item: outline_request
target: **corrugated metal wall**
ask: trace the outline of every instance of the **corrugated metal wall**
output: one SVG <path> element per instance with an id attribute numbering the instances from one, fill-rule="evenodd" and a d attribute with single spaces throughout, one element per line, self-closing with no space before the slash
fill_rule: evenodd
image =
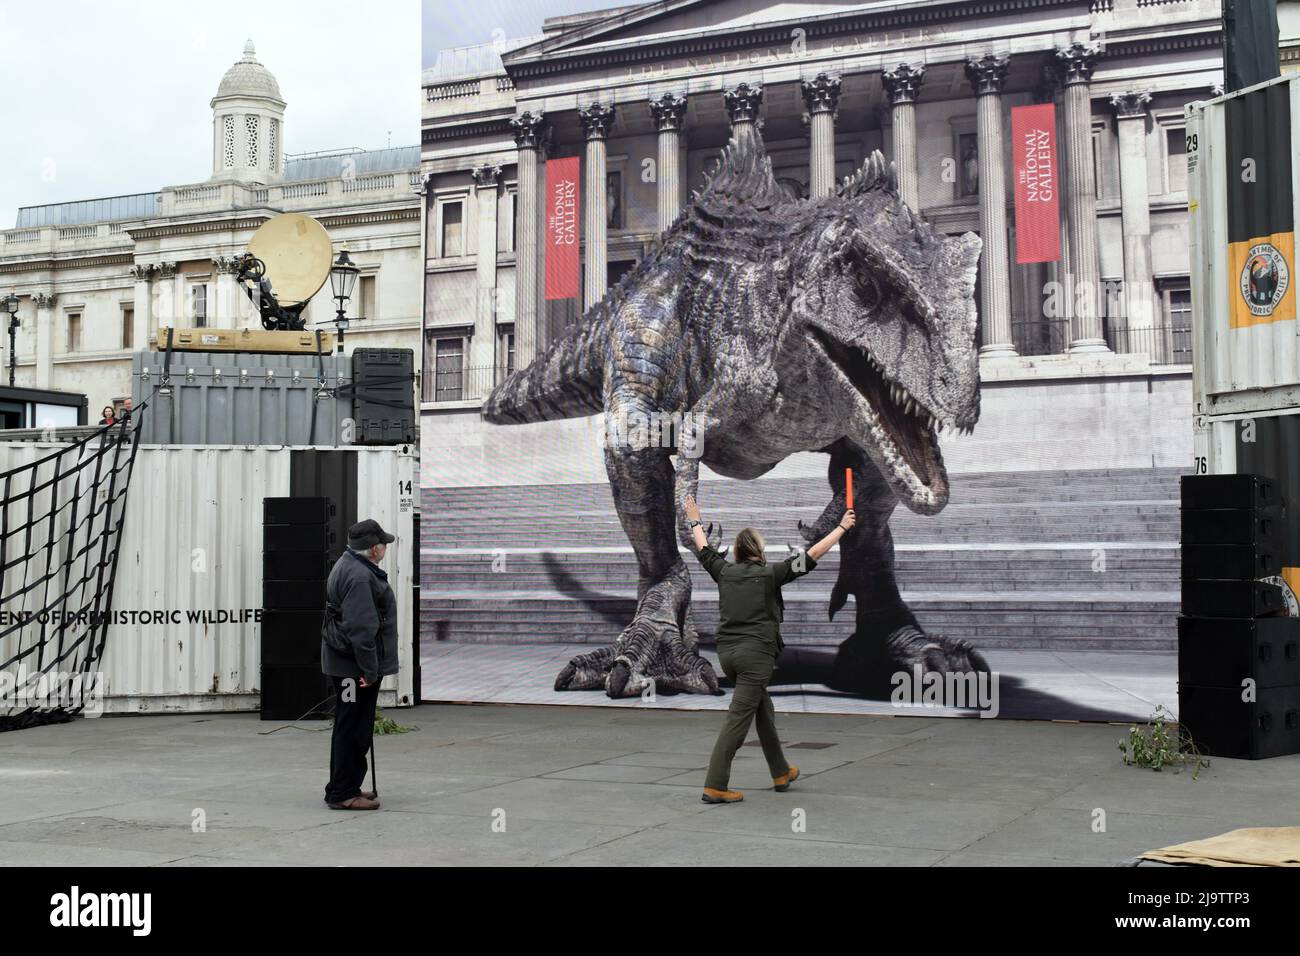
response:
<path id="1" fill-rule="evenodd" d="M 259 689 L 260 627 L 238 617 L 261 608 L 262 498 L 289 495 L 292 447 L 178 447 L 145 445 L 140 448 L 126 508 L 113 603 L 113 612 L 164 613 L 167 619 L 134 624 L 115 621 L 108 630 L 102 667 L 105 676 L 108 712 L 256 710 Z M 321 453 L 358 455 L 358 510 L 397 536 L 384 561 L 403 623 L 413 620 L 412 582 L 415 542 L 412 516 L 418 483 L 417 455 L 412 445 L 374 448 L 322 449 Z M 381 705 L 413 705 L 413 641 L 409 626 L 401 631 L 400 674 L 385 681 Z M 37 459 L 58 446 L 29 443 L 0 444 L 0 471 Z"/>
<path id="2" fill-rule="evenodd" d="M 1237 277 L 1229 274 L 1228 241 L 1227 177 L 1241 172 L 1227 169 L 1225 98 L 1188 111 L 1188 138 L 1195 137 L 1195 149 L 1189 148 L 1189 209 L 1191 245 L 1191 282 L 1197 326 L 1194 347 L 1194 396 L 1202 411 L 1211 415 L 1219 405 L 1226 411 L 1266 410 L 1294 403 L 1294 392 L 1286 388 L 1300 382 L 1300 320 L 1284 320 L 1236 329 L 1229 328 L 1229 302 Z M 1296 222 L 1300 223 L 1300 76 L 1280 81 L 1290 84 L 1293 202 L 1296 206 Z M 1300 277 L 1292 274 L 1289 281 L 1294 285 Z M 1227 402 L 1214 396 L 1232 395 Z"/>
<path id="3" fill-rule="evenodd" d="M 349 392 L 336 394 L 351 381 L 352 356 L 336 355 L 245 354 L 189 352 L 172 354 L 169 365 L 170 395 L 159 390 L 167 357 L 164 353 L 140 351 L 133 356 L 133 396 L 137 407 L 149 400 L 150 412 L 141 419 L 142 439 L 145 443 L 212 445 L 238 444 L 252 445 L 310 444 L 320 446 L 341 446 L 352 442 L 354 400 Z M 322 384 L 330 393 L 317 395 Z"/>

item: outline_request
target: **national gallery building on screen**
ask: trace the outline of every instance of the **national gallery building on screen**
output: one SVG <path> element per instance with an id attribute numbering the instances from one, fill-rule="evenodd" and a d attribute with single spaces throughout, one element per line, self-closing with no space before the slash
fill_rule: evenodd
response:
<path id="1" fill-rule="evenodd" d="M 541 34 L 442 51 L 423 75 L 424 313 L 422 405 L 426 435 L 473 433 L 482 400 L 510 370 L 525 365 L 652 248 L 734 134 L 745 126 L 762 138 L 780 185 L 799 198 L 827 194 L 877 148 L 894 163 L 902 199 L 944 234 L 976 232 L 984 242 L 977 291 L 984 414 L 976 435 L 948 453 L 950 467 L 1153 467 L 1190 463 L 1190 313 L 1185 105 L 1219 94 L 1223 80 L 1220 0 L 1024 0 L 768 3 L 745 0 L 666 0 L 547 19 Z M 1059 261 L 1019 264 L 1016 253 L 1014 107 L 1054 103 L 1061 245 Z M 582 243 L 580 298 L 547 302 L 544 291 L 546 163 L 569 156 L 580 158 Z M 1279 3 L 1283 71 L 1300 65 L 1300 4 Z M 1096 288 L 1095 307 L 1077 304 L 1072 289 Z"/>

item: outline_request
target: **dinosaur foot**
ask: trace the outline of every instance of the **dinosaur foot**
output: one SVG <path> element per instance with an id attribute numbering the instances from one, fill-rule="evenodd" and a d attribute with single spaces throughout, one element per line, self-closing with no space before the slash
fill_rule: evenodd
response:
<path id="1" fill-rule="evenodd" d="M 721 694 L 717 677 L 709 661 L 685 645 L 680 637 L 656 632 L 646 625 L 635 621 L 612 645 L 572 659 L 563 667 L 556 679 L 554 687 L 556 691 L 604 689 L 609 698 L 629 698 L 651 693 L 676 693 Z"/>
<path id="2" fill-rule="evenodd" d="M 680 613 L 689 597 L 689 581 L 684 566 L 679 574 L 675 574 L 651 588 L 640 602 L 633 620 L 612 645 L 571 659 L 556 677 L 555 691 L 604 689 L 610 698 L 627 698 L 662 692 L 675 693 L 720 694 L 718 679 L 709 661 L 698 654 L 693 627 L 689 623 L 689 613 Z M 677 622 L 683 618 L 688 622 L 685 635 Z"/>
<path id="3" fill-rule="evenodd" d="M 877 638 L 860 638 L 857 632 L 841 644 L 833 659 L 829 654 L 800 649 L 793 654 L 788 649 L 772 683 L 821 682 L 835 689 L 874 699 L 889 699 L 897 685 L 897 675 L 905 674 L 908 680 L 913 680 L 918 671 L 922 674 L 961 675 L 990 674 L 990 669 L 982 654 L 967 641 L 938 635 L 929 635 L 910 624 L 895 629 L 882 641 Z"/>

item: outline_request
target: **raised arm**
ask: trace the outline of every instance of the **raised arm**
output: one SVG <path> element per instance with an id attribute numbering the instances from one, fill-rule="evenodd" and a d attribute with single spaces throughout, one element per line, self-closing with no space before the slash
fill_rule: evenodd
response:
<path id="1" fill-rule="evenodd" d="M 838 526 L 816 543 L 807 549 L 807 555 L 815 561 L 820 560 L 842 537 L 845 533 L 855 525 L 856 519 L 854 510 L 846 510 Z"/>
<path id="2" fill-rule="evenodd" d="M 698 504 L 693 496 L 687 496 L 684 502 L 683 509 L 686 516 L 691 525 L 691 535 L 697 551 L 701 550 L 708 546 L 707 537 L 700 522 L 700 513 Z"/>

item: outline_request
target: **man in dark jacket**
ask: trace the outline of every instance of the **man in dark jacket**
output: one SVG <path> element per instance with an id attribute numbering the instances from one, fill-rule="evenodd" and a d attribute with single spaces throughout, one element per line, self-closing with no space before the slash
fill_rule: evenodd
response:
<path id="1" fill-rule="evenodd" d="M 379 809 L 377 794 L 360 790 L 367 771 L 366 753 L 371 749 L 377 698 L 382 677 L 398 673 L 397 603 L 384 571 L 377 566 L 395 539 L 370 518 L 348 528 L 348 548 L 332 568 L 326 584 L 326 624 L 349 650 L 338 650 L 322 637 L 322 673 L 332 677 L 337 698 L 331 744 L 331 772 L 324 800 L 333 809 L 362 810 Z"/>

